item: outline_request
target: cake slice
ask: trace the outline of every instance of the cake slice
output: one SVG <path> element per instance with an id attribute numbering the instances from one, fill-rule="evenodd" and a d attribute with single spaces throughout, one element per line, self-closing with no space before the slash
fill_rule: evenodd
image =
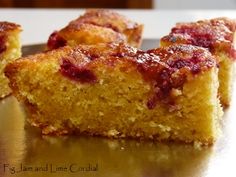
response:
<path id="1" fill-rule="evenodd" d="M 71 21 L 67 26 L 62 29 L 58 31 L 53 32 L 50 36 L 48 40 L 47 47 L 50 50 L 58 48 L 66 45 L 75 46 L 79 44 L 88 44 L 109 43 L 113 42 L 120 43 L 126 43 L 134 47 L 140 47 L 141 42 L 142 38 L 143 25 L 138 24 L 115 12 L 110 10 L 96 9 L 86 10 L 86 13 L 75 20 Z"/>
<path id="2" fill-rule="evenodd" d="M 146 139 L 182 141 L 188 143 L 199 143 L 209 145 L 216 140 L 218 130 L 218 121 L 222 111 L 217 97 L 218 83 L 218 70 L 215 59 L 206 49 L 189 45 L 181 45 L 155 49 L 146 52 L 121 44 L 100 44 L 98 45 L 80 45 L 73 48 L 68 46 L 43 53 L 19 59 L 6 67 L 5 74 L 10 80 L 10 85 L 16 98 L 25 104 L 28 114 L 28 120 L 31 125 L 41 128 L 43 134 L 54 134 L 59 135 L 77 133 L 83 134 L 98 135 L 109 137 L 126 137 Z"/>
<path id="3" fill-rule="evenodd" d="M 12 61 L 21 56 L 21 46 L 19 36 L 20 30 L 21 32 L 21 27 L 18 25 L 13 23 L 5 22 L 0 22 L 0 99 L 10 94 L 12 92 L 11 91 L 8 85 L 9 80 L 5 77 L 4 73 L 4 69 L 7 63 L 11 62 Z"/>
<path id="4" fill-rule="evenodd" d="M 233 77 L 234 63 L 236 58 L 234 44 L 234 37 L 236 25 L 236 21 L 226 18 L 215 18 L 217 19 L 206 20 L 189 23 L 179 23 L 172 29 L 170 34 L 166 36 L 161 39 L 161 46 L 166 46 L 176 44 L 190 44 L 207 48 L 216 58 L 219 65 L 219 82 L 220 84 L 218 93 L 221 101 L 221 104 L 225 107 L 229 106 L 230 104 L 232 89 Z"/>

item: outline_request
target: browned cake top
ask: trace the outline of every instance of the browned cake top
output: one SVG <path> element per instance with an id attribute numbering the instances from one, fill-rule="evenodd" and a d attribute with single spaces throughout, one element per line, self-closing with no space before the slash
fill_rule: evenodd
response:
<path id="1" fill-rule="evenodd" d="M 86 10 L 86 13 L 75 20 L 71 21 L 66 27 L 60 30 L 55 32 L 49 37 L 48 44 L 48 48 L 51 49 L 55 49 L 66 45 L 67 40 L 62 37 L 71 32 L 75 32 L 79 30 L 97 30 L 97 33 L 100 32 L 102 33 L 99 35 L 106 35 L 108 39 L 109 38 L 114 38 L 114 40 L 111 39 L 110 41 L 123 42 L 125 42 L 125 35 L 129 35 L 131 35 L 130 30 L 132 30 L 140 26 L 136 23 L 119 14 L 115 12 L 110 10 L 98 9 L 93 9 L 89 10 Z M 138 33 L 137 35 L 133 37 L 138 39 L 138 41 L 140 37 Z M 93 44 L 97 42 L 93 40 Z M 129 37 L 130 36 L 127 36 L 127 41 Z M 82 37 L 81 36 L 80 41 Z"/>
<path id="2" fill-rule="evenodd" d="M 162 40 L 164 42 L 177 43 L 181 43 L 190 44 L 207 48 L 213 53 L 219 50 L 221 51 L 222 49 L 228 51 L 228 55 L 229 54 L 234 57 L 235 56 L 235 52 L 233 44 L 233 35 L 235 30 L 236 24 L 234 20 L 232 20 L 225 18 L 215 18 L 217 19 L 199 21 L 190 23 L 178 23 L 173 29 L 172 27 L 171 33 L 167 36 L 163 37 Z"/>
<path id="3" fill-rule="evenodd" d="M 113 29 L 114 31 L 122 33 L 123 32 L 128 29 L 132 29 L 138 26 L 138 24 L 117 13 L 113 11 L 109 10 L 99 9 L 89 9 L 91 10 L 87 10 L 85 14 L 81 16 L 77 19 L 69 23 L 69 25 L 71 28 L 75 28 L 79 25 L 83 23 L 94 24 L 92 25 L 100 26 Z"/>
<path id="4" fill-rule="evenodd" d="M 20 27 L 20 25 L 14 23 L 6 22 L 0 22 L 0 33 L 10 31 L 19 29 L 18 30 L 22 29 Z"/>

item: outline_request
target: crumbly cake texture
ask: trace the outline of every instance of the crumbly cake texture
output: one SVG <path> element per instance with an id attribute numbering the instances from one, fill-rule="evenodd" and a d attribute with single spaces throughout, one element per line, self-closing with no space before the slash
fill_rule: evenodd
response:
<path id="1" fill-rule="evenodd" d="M 74 48 L 68 46 L 54 50 L 20 59 L 8 65 L 5 70 L 5 74 L 10 80 L 10 85 L 16 98 L 25 104 L 29 114 L 28 119 L 31 125 L 41 128 L 43 134 L 59 135 L 77 133 L 103 136 L 116 138 L 121 137 L 126 137 L 164 141 L 177 141 L 210 145 L 216 140 L 218 130 L 218 121 L 222 111 L 217 97 L 218 83 L 216 61 L 206 49 L 189 45 L 181 45 L 155 49 L 146 52 L 121 44 L 101 44 L 97 45 L 80 45 Z"/>
<path id="2" fill-rule="evenodd" d="M 0 22 L 0 99 L 10 94 L 12 92 L 11 91 L 8 85 L 9 81 L 8 80 L 5 76 L 4 73 L 4 69 L 7 63 L 11 62 L 12 61 L 21 56 L 21 46 L 19 36 L 20 30 L 21 32 L 21 27 L 18 25 L 13 23 L 5 22 Z"/>
<path id="3" fill-rule="evenodd" d="M 220 84 L 218 93 L 221 101 L 221 104 L 225 107 L 229 107 L 231 98 L 234 68 L 234 63 L 236 58 L 236 54 L 234 46 L 234 38 L 236 26 L 236 21 L 226 18 L 215 18 L 217 19 L 206 20 L 189 23 L 179 23 L 172 29 L 170 34 L 166 36 L 161 39 L 161 46 L 166 46 L 174 44 L 190 44 L 207 48 L 216 58 L 219 65 L 219 82 Z"/>
<path id="4" fill-rule="evenodd" d="M 81 16 L 75 20 L 71 21 L 66 27 L 58 31 L 53 32 L 50 36 L 48 40 L 47 46 L 49 50 L 55 49 L 66 45 L 75 46 L 79 44 L 88 44 L 109 43 L 113 42 L 120 43 L 126 43 L 134 47 L 140 47 L 142 38 L 143 25 L 134 22 L 119 14 L 115 12 L 110 10 L 96 9 L 89 9 L 91 10 L 86 10 L 85 14 Z"/>

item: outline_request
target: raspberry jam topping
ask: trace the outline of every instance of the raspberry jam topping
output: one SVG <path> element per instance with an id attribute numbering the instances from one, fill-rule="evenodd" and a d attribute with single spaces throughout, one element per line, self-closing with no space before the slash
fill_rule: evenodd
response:
<path id="1" fill-rule="evenodd" d="M 57 48 L 62 47 L 66 45 L 66 40 L 64 39 L 60 36 L 59 36 L 57 31 L 56 31 L 52 33 L 49 38 L 47 44 L 48 49 L 50 50 L 57 49 Z"/>
<path id="2" fill-rule="evenodd" d="M 215 35 L 214 31 L 205 29 L 201 27 L 199 28 L 195 28 L 191 26 L 184 26 L 184 25 L 179 28 L 178 27 L 174 28 L 173 28 L 171 32 L 174 33 L 188 34 L 191 37 L 188 39 L 192 45 L 200 46 L 203 47 L 207 48 L 212 49 L 213 45 L 214 44 L 216 40 L 215 41 L 216 33 Z"/>
<path id="3" fill-rule="evenodd" d="M 5 37 L 4 36 L 0 36 L 0 54 L 4 52 L 5 51 L 6 51 Z"/>
<path id="4" fill-rule="evenodd" d="M 178 42 L 176 43 L 181 43 L 190 44 L 202 47 L 209 49 L 212 53 L 223 50 L 228 52 L 228 54 L 231 58 L 235 59 L 233 43 L 233 35 L 235 28 L 235 21 L 234 23 L 227 19 L 215 19 L 211 20 L 199 21 L 195 23 L 181 23 L 176 25 L 176 27 L 172 28 L 171 32 L 169 35 L 162 38 L 162 42 L 163 41 L 175 43 L 176 40 Z"/>
<path id="5" fill-rule="evenodd" d="M 93 72 L 87 68 L 86 68 L 85 64 L 84 66 L 78 66 L 75 64 L 71 62 L 70 58 L 64 58 L 63 57 L 61 66 L 60 71 L 63 75 L 75 81 L 78 81 L 82 83 L 95 83 L 97 82 L 97 78 Z"/>

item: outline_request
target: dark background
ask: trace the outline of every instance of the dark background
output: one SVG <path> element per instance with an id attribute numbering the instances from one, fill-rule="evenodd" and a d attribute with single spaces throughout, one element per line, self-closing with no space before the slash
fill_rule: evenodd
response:
<path id="1" fill-rule="evenodd" d="M 153 7 L 153 0 L 0 0 L 0 7 L 15 8 L 116 8 L 135 9 L 152 9 Z"/>

